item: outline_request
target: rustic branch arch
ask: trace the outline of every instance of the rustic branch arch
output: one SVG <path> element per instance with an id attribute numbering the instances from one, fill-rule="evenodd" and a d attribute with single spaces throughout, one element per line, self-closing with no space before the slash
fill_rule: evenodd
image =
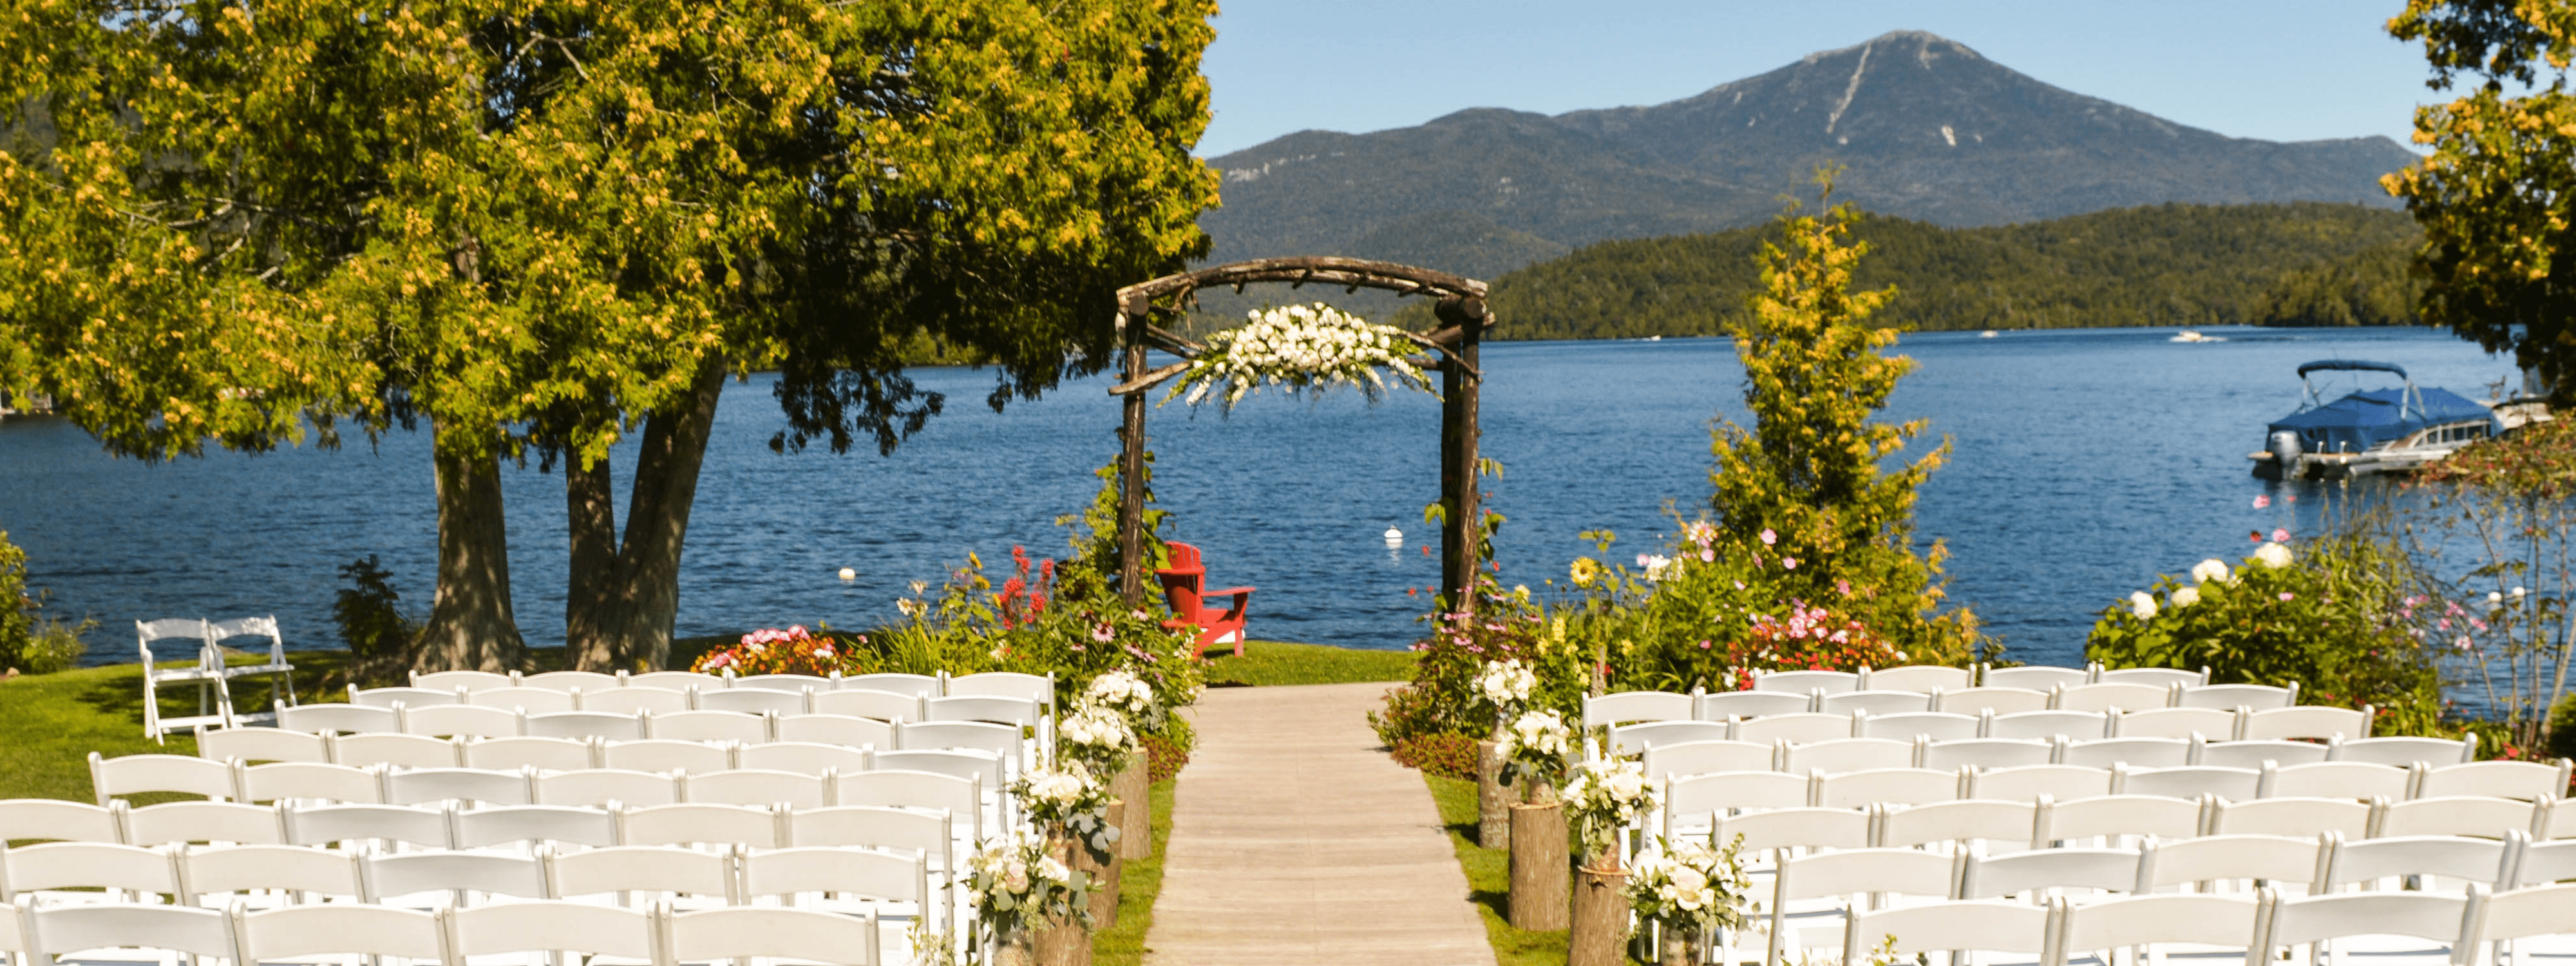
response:
<path id="1" fill-rule="evenodd" d="M 1437 354 L 1442 375 L 1441 492 L 1442 592 L 1458 611 L 1473 608 L 1472 584 L 1479 561 L 1478 411 L 1481 377 L 1478 348 L 1483 330 L 1495 324 L 1485 301 L 1487 286 L 1482 281 L 1397 263 L 1335 257 L 1303 257 L 1242 261 L 1159 278 L 1120 289 L 1118 329 L 1124 352 L 1121 380 L 1108 391 L 1123 397 L 1121 488 L 1118 519 L 1122 590 L 1129 604 L 1140 602 L 1144 591 L 1143 522 L 1146 392 L 1187 369 L 1187 361 L 1149 371 L 1146 367 L 1148 349 L 1159 349 L 1191 360 L 1205 348 L 1154 323 L 1156 313 L 1176 317 L 1186 312 L 1199 288 L 1226 286 L 1240 292 L 1247 284 L 1284 282 L 1295 288 L 1311 284 L 1337 286 L 1351 292 L 1363 287 L 1434 298 L 1436 324 L 1431 332 L 1408 334 L 1414 343 Z"/>

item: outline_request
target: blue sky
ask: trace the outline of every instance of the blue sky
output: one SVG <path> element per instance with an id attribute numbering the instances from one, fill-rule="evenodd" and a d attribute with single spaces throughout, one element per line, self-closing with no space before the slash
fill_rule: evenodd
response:
<path id="1" fill-rule="evenodd" d="M 2053 85 L 2231 136 L 2284 140 L 2383 135 L 2407 144 L 2414 105 L 2433 98 L 2419 49 L 2385 36 L 2383 24 L 2403 3 L 2333 0 L 1967 2 L 1704 2 L 1475 0 L 1226 0 L 1203 65 L 1214 91 L 1215 117 L 1198 150 L 1216 157 L 1304 128 L 1358 132 L 1413 125 L 1470 106 L 1546 112 L 1669 101 L 1786 64 L 1814 51 L 1854 45 L 1891 29 L 1923 29 L 1965 44 L 1990 59 Z"/>

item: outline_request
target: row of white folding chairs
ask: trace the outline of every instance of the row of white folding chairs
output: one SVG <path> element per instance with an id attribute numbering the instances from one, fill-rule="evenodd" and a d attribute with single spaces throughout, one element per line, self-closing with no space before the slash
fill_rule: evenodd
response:
<path id="1" fill-rule="evenodd" d="M 2372 768 L 2441 770 L 2446 777 L 2436 788 L 2453 789 L 2476 775 L 2480 790 L 2435 793 L 2503 794 L 2492 781 L 2519 781 L 2529 788 L 2518 797 L 2563 792 L 2565 775 L 2557 763 L 2462 761 L 2463 744 L 2435 739 L 2398 738 L 2326 743 L 2261 740 L 2209 742 L 2198 738 L 2122 738 L 2089 740 L 1996 738 L 1948 740 L 1837 737 L 1811 741 L 1776 740 L 1769 743 L 1706 738 L 1667 743 L 1660 738 L 1694 739 L 1692 732 L 1665 723 L 1634 727 L 1657 730 L 1613 735 L 1619 754 L 1637 754 L 1649 778 L 1728 771 L 1842 772 L 1884 768 L 1925 768 L 1944 771 L 1970 766 L 1989 769 L 2058 765 L 2106 769 L 2118 765 L 2140 768 L 2208 767 L 2258 769 L 2269 763 L 2285 766 L 2346 765 L 2358 775 Z M 2371 793 L 2413 798 L 2420 792 L 2385 789 Z"/>
<path id="2" fill-rule="evenodd" d="M 1936 689 L 1955 691 L 1973 687 L 2004 687 L 2040 690 L 2097 683 L 2144 684 L 2159 688 L 2176 684 L 2196 686 L 2209 684 L 2210 671 L 2206 666 L 2196 671 L 2165 668 L 2107 669 L 2097 662 L 2082 668 L 2038 665 L 2001 667 L 1980 663 L 1974 669 L 1939 665 L 1912 665 L 1880 669 L 1864 667 L 1856 672 L 1822 670 L 1804 671 L 1753 672 L 1753 689 L 1804 693 L 1818 688 L 1831 692 L 1870 690 L 1930 691 Z"/>
<path id="3" fill-rule="evenodd" d="M 2437 812 L 2445 803 L 2506 802 L 2522 817 L 2511 824 L 2548 839 L 2559 835 L 2544 829 L 2576 824 L 2576 805 L 2559 814 L 2556 795 L 2514 796 L 2490 794 L 2465 782 L 2431 786 L 2438 794 L 2399 798 L 2376 790 L 2389 777 L 2350 769 L 2394 769 L 2387 766 L 2324 763 L 2253 770 L 2204 768 L 2140 769 L 2044 765 L 1987 770 L 1968 765 L 1954 771 L 1894 767 L 1844 772 L 1743 771 L 1669 777 L 1664 781 L 1666 811 L 1683 814 L 1803 807 L 1855 808 L 1878 804 L 1912 806 L 1964 800 L 2029 801 L 2044 795 L 2063 802 L 2113 795 L 2196 801 L 2207 797 L 2249 803 L 2271 799 L 2334 800 L 2354 804 L 2385 799 L 2394 808 Z"/>
<path id="4" fill-rule="evenodd" d="M 891 723 L 827 715 L 805 715 L 777 720 L 778 739 L 750 742 L 665 739 L 618 740 L 593 737 L 438 738 L 403 734 L 318 734 L 266 728 L 205 731 L 198 736 L 198 754 L 205 759 L 367 766 L 385 764 L 407 767 L 534 767 L 557 770 L 608 768 L 648 771 L 711 771 L 732 768 L 819 768 L 789 764 L 798 761 L 845 763 L 858 750 L 976 750 L 994 754 L 1013 772 L 1029 764 L 1027 743 L 1017 727 L 979 722 Z"/>
<path id="5" fill-rule="evenodd" d="M 132 808 L 121 800 L 105 808 L 54 799 L 0 800 L 0 840 L 65 842 L 150 847 L 197 842 L 299 846 L 370 842 L 438 850 L 477 849 L 517 844 L 571 847 L 739 845 L 760 848 L 853 846 L 928 851 L 935 869 L 948 870 L 955 844 L 979 842 L 982 835 L 966 805 L 971 788 L 940 776 L 885 772 L 893 779 L 852 787 L 854 803 L 815 807 L 697 803 L 648 804 L 522 805 L 488 807 L 282 804 L 270 806 L 191 801 Z"/>
<path id="6" fill-rule="evenodd" d="M 2355 738 L 2369 736 L 2371 711 L 2297 704 L 2280 699 L 2290 690 L 2253 685 L 2218 685 L 2160 690 L 2148 686 L 2111 683 L 2086 686 L 2086 690 L 2043 691 L 2005 688 L 1978 688 L 1955 692 L 1858 691 L 1835 694 L 1819 690 L 1803 694 L 1754 690 L 1699 694 L 1664 692 L 1624 692 L 1584 698 L 1583 723 L 1593 728 L 1640 722 L 1762 720 L 1807 715 L 1844 718 L 1862 713 L 1888 719 L 1928 716 L 1925 721 L 2048 713 L 2091 714 L 2096 722 L 2125 715 L 2145 727 L 2172 728 L 2161 721 L 2190 721 L 2194 730 L 2237 737 L 2237 731 L 2260 715 L 2270 722 L 2251 737 L 2326 737 L 2323 729 Z M 2288 735 L 2260 733 L 2299 728 L 2319 733 Z M 2138 688 L 2153 700 L 2128 691 Z"/>
<path id="7" fill-rule="evenodd" d="M 830 675 L 775 674 L 740 676 L 728 672 L 716 674 L 689 671 L 623 672 L 558 671 L 533 674 L 472 671 L 412 672 L 409 686 L 443 693 L 461 688 L 470 692 L 519 687 L 594 692 L 615 688 L 636 687 L 676 691 L 693 689 L 704 691 L 745 688 L 789 691 L 860 689 L 894 692 L 919 697 L 964 696 L 1009 696 L 1052 704 L 1056 676 L 1006 672 L 985 672 L 960 676 L 883 673 L 844 676 L 836 672 Z"/>
<path id="8" fill-rule="evenodd" d="M 2456 966 L 2513 961 L 2530 940 L 2576 934 L 2576 885 L 2558 885 L 2496 893 L 2474 887 L 2465 893 L 2381 892 L 2283 898 L 2267 887 L 2252 894 L 2165 894 L 2076 902 L 2060 896 L 2043 905 L 1997 900 L 1940 901 L 1855 912 L 1841 932 L 1840 959 L 1847 966 L 1861 966 L 1893 956 L 1898 963 L 1945 953 L 1953 966 L 1974 961 L 1966 953 L 2003 953 L 2005 960 L 2059 966 L 2078 960 L 2109 963 L 2121 948 L 2137 950 L 2139 962 L 2158 961 L 2166 948 L 2208 955 L 2209 949 L 2242 950 L 2244 963 L 2288 961 L 2302 947 L 2314 948 L 2316 961 L 2341 961 L 2345 951 L 2369 951 L 2371 962 Z"/>
<path id="9" fill-rule="evenodd" d="M 462 687 L 446 690 L 413 687 L 389 687 L 361 690 L 352 686 L 348 692 L 348 706 L 387 708 L 404 706 L 416 709 L 452 705 L 468 705 L 538 714 L 586 711 L 623 715 L 645 712 L 668 714 L 689 711 L 721 711 L 791 715 L 815 713 L 847 715 L 885 720 L 1018 720 L 1029 724 L 1047 716 L 1049 703 L 1041 699 L 1001 695 L 928 696 L 873 689 L 824 690 L 811 687 L 789 690 L 745 686 L 715 690 L 626 687 L 588 691 L 578 688 L 559 690 L 527 686 L 472 690 Z"/>
<path id="10" fill-rule="evenodd" d="M 395 733 L 432 736 L 602 738 L 614 740 L 663 739 L 706 741 L 779 741 L 787 718 L 859 719 L 889 722 L 896 719 L 836 713 L 707 710 L 607 712 L 603 711 L 531 712 L 519 709 L 457 704 L 419 706 L 397 703 L 389 707 L 327 703 L 282 709 L 277 729 L 296 732 L 370 734 Z M 982 696 L 929 699 L 921 704 L 923 713 L 906 721 L 982 721 L 1037 729 L 1041 748 L 1048 744 L 1052 721 L 1041 706 L 1024 699 Z"/>
<path id="11" fill-rule="evenodd" d="M 260 910 L 156 905 L 18 903 L 13 915 L 0 916 L 0 952 L 26 954 L 38 966 L 87 960 L 83 954 L 103 950 L 150 950 L 159 962 L 218 959 L 241 966 L 287 961 L 388 962 L 462 966 L 513 953 L 530 957 L 564 953 L 664 966 L 725 960 L 744 963 L 771 958 L 837 966 L 868 966 L 911 961 L 911 946 L 899 930 L 883 929 L 872 912 L 853 914 L 777 906 L 735 906 L 679 911 L 660 903 L 648 911 L 561 901 L 534 901 L 471 907 L 422 909 L 354 904 L 302 905 Z M 132 962 L 134 953 L 110 954 L 107 961 Z"/>
<path id="12" fill-rule="evenodd" d="M 1698 836 L 1716 828 L 1722 841 L 1738 833 L 1747 836 L 1749 848 L 1946 848 L 1959 842 L 1984 842 L 2035 849 L 2072 841 L 2200 838 L 2214 836 L 2311 836 L 2328 831 L 2353 839 L 2461 836 L 2495 839 L 2518 833 L 2546 843 L 2576 838 L 2576 806 L 2561 808 L 2558 799 L 2537 802 L 2469 797 L 2398 802 L 2316 798 L 2281 798 L 2239 801 L 2207 796 L 2195 799 L 2129 794 L 2060 799 L 2044 794 L 2027 799 L 1959 799 L 1913 804 L 1879 802 L 1856 806 L 1787 805 L 1728 813 L 1704 801 L 1668 801 L 1656 829 L 1672 836 Z"/>

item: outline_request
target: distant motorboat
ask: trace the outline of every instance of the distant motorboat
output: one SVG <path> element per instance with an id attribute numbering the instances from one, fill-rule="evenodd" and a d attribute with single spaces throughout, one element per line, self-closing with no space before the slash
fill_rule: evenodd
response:
<path id="1" fill-rule="evenodd" d="M 1988 339 L 1999 337 L 1999 332 L 1995 330 L 1985 330 L 1980 333 L 1980 338 L 1986 338 Z"/>
<path id="2" fill-rule="evenodd" d="M 2250 454 L 2253 475 L 2267 480 L 2336 479 L 2413 470 L 2443 458 L 2462 446 L 2497 435 L 2503 427 L 2491 405 L 2470 400 L 2439 388 L 2418 388 L 2401 366 L 2383 362 L 2329 359 L 2309 362 L 2297 368 L 2305 389 L 2305 400 L 2297 411 L 2266 426 L 2267 449 Z M 2326 403 L 2309 376 L 2318 371 L 2377 371 L 2395 374 L 2403 384 L 2398 388 L 2358 391 Z"/>
<path id="3" fill-rule="evenodd" d="M 2226 341 L 2223 337 L 2216 337 L 2206 336 L 2193 329 L 2183 329 L 2168 341 L 2179 343 L 2221 342 Z"/>

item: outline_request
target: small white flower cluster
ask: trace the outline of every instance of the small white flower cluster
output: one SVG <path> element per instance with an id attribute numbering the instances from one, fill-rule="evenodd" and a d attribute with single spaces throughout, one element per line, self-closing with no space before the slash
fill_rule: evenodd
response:
<path id="1" fill-rule="evenodd" d="M 1113 709 L 1126 716 L 1132 727 L 1150 727 L 1159 722 L 1164 710 L 1151 686 L 1124 668 L 1109 671 L 1093 678 L 1085 692 L 1086 701 Z"/>
<path id="2" fill-rule="evenodd" d="M 1561 774 L 1572 743 L 1571 733 L 1557 712 L 1549 710 L 1531 710 L 1521 714 L 1507 725 L 1497 746 L 1497 755 L 1505 761 L 1509 778 L 1530 777 L 1552 785 Z"/>
<path id="3" fill-rule="evenodd" d="M 2254 558 L 2270 569 L 2281 569 L 2289 566 L 2292 561 L 2292 553 L 2289 547 L 2279 542 L 2266 542 L 2255 551 Z"/>
<path id="4" fill-rule="evenodd" d="M 2205 584 L 2215 581 L 2224 583 L 2233 582 L 2233 574 L 2226 563 L 2216 558 L 2208 558 L 2196 565 L 2189 571 L 2196 584 Z"/>
<path id="5" fill-rule="evenodd" d="M 2130 596 L 2131 609 L 2140 620 L 2152 620 L 2159 614 L 2159 606 L 2154 596 L 2144 591 L 2135 591 Z"/>
<path id="6" fill-rule="evenodd" d="M 1643 571 L 1643 578 L 1649 582 L 1661 582 L 1678 569 L 1678 562 L 1672 558 L 1659 554 L 1641 554 L 1636 557 L 1637 564 Z"/>
<path id="7" fill-rule="evenodd" d="M 1717 930 L 1743 925 L 1747 882 L 1739 860 L 1740 835 L 1723 850 L 1691 839 L 1676 843 L 1660 840 L 1637 858 L 1630 869 L 1627 890 L 1631 904 L 1642 921 L 1661 925 L 1666 931 L 1707 937 Z"/>
<path id="8" fill-rule="evenodd" d="M 1049 854 L 1045 840 L 1022 830 L 988 840 L 969 860 L 970 888 L 975 902 L 978 922 L 997 937 L 1042 925 L 1045 920 L 1072 916 L 1088 922 L 1088 879 Z"/>
<path id="9" fill-rule="evenodd" d="M 1372 401 L 1383 395 L 1387 381 L 1378 371 L 1381 367 L 1395 375 L 1397 383 L 1432 392 L 1430 381 L 1410 358 L 1413 345 L 1401 329 L 1368 322 L 1320 303 L 1251 311 L 1242 327 L 1209 335 L 1206 349 L 1176 381 L 1164 401 L 1186 394 L 1186 402 L 1196 406 L 1222 385 L 1222 404 L 1228 409 L 1266 383 L 1296 392 L 1345 384 L 1359 387 Z"/>
<path id="10" fill-rule="evenodd" d="M 1122 712 L 1115 708 L 1086 701 L 1058 722 L 1056 734 L 1059 752 L 1079 764 L 1103 773 L 1115 772 L 1140 745 Z"/>
<path id="11" fill-rule="evenodd" d="M 1497 662 L 1486 662 L 1475 681 L 1481 697 L 1496 708 L 1502 716 L 1511 716 L 1525 705 L 1535 687 L 1535 674 L 1529 666 L 1515 658 Z"/>
<path id="12" fill-rule="evenodd" d="M 1565 785 L 1562 796 L 1568 821 L 1588 855 L 1604 854 L 1616 847 L 1620 833 L 1659 807 L 1660 794 L 1638 763 L 1620 758 L 1579 762 Z"/>

